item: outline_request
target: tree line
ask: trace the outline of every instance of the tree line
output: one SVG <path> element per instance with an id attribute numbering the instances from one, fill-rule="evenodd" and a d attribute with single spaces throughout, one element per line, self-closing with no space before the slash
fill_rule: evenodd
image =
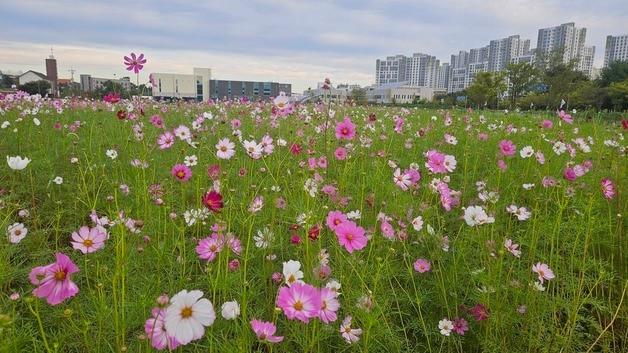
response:
<path id="1" fill-rule="evenodd" d="M 628 109 L 628 61 L 615 61 L 602 70 L 598 78 L 591 80 L 583 73 L 577 70 L 578 60 L 564 62 L 561 50 L 540 58 L 534 64 L 528 63 L 510 63 L 503 72 L 481 72 L 477 73 L 471 85 L 464 91 L 437 96 L 435 100 L 449 106 L 454 105 L 462 105 L 480 108 L 529 109 L 544 109 L 555 110 L 562 106 L 567 109 L 589 109 L 623 111 Z"/>

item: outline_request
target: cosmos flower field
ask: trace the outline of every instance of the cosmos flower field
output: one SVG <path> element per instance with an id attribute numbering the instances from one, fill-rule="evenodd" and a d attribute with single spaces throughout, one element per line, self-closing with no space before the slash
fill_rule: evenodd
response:
<path id="1" fill-rule="evenodd" d="M 625 121 L 571 112 L 450 111 L 328 104 L 293 105 L 284 96 L 269 102 L 229 101 L 194 103 L 163 103 L 105 97 L 105 101 L 81 99 L 49 99 L 18 93 L 0 97 L 0 151 L 5 162 L 0 169 L 0 225 L 4 235 L 0 244 L 0 350 L 8 352 L 336 352 L 621 352 L 628 346 L 626 311 L 626 165 Z"/>

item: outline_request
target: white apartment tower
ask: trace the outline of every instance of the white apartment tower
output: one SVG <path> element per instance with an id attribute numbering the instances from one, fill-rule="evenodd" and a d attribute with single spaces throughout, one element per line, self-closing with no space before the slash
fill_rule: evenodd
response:
<path id="1" fill-rule="evenodd" d="M 402 82 L 408 80 L 406 68 L 408 59 L 405 55 L 397 55 L 395 56 L 390 56 L 383 60 L 377 59 L 376 62 L 376 86 L 391 83 Z"/>
<path id="2" fill-rule="evenodd" d="M 488 51 L 488 70 L 495 72 L 505 70 L 508 64 L 512 62 L 514 58 L 517 58 L 523 55 L 529 54 L 530 50 L 530 40 L 522 40 L 519 35 L 513 35 L 506 38 L 493 40 L 489 42 Z"/>
<path id="3" fill-rule="evenodd" d="M 606 43 L 604 61 L 604 67 L 609 66 L 612 62 L 617 61 L 628 61 L 628 34 L 616 36 L 608 35 L 606 39 Z"/>
<path id="4" fill-rule="evenodd" d="M 576 25 L 572 22 L 553 27 L 538 29 L 537 48 L 537 56 L 546 56 L 557 50 L 563 50 L 563 62 L 566 63 L 574 59 L 580 61 L 580 58 L 584 50 L 586 35 L 586 28 L 579 28 L 574 26 Z"/>

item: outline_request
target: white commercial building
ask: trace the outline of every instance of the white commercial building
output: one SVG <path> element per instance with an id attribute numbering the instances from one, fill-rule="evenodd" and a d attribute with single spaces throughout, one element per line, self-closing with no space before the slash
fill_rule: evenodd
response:
<path id="1" fill-rule="evenodd" d="M 409 82 L 400 82 L 371 87 L 367 89 L 367 100 L 369 103 L 388 104 L 396 103 L 399 104 L 405 104 L 414 102 L 416 100 L 423 100 L 432 101 L 435 93 L 444 92 L 446 90 L 440 90 L 429 87 L 412 86 L 407 83 Z"/>
<path id="2" fill-rule="evenodd" d="M 390 56 L 385 59 L 376 59 L 376 85 L 378 86 L 384 84 L 405 81 L 407 77 L 406 67 L 408 59 L 405 55 L 398 55 L 394 56 Z"/>
<path id="3" fill-rule="evenodd" d="M 166 98 L 189 99 L 207 101 L 210 97 L 210 91 L 211 69 L 207 68 L 193 68 L 193 74 L 154 73 L 152 75 L 154 84 L 152 90 L 152 94 L 155 99 Z"/>
<path id="4" fill-rule="evenodd" d="M 606 39 L 606 43 L 604 61 L 604 67 L 607 67 L 611 63 L 615 61 L 628 61 L 628 34 L 616 36 L 609 35 Z"/>

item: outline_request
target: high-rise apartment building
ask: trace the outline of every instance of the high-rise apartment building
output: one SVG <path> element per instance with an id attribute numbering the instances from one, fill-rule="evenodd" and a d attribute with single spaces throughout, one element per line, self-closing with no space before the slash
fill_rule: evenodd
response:
<path id="1" fill-rule="evenodd" d="M 616 36 L 608 35 L 606 39 L 606 43 L 604 61 L 604 67 L 606 67 L 615 61 L 628 61 L 628 34 Z"/>
<path id="2" fill-rule="evenodd" d="M 401 55 L 397 55 L 395 56 L 390 56 L 385 59 L 381 60 L 380 59 L 376 60 L 376 85 L 378 86 L 389 83 L 403 82 L 407 80 L 406 66 L 408 61 L 408 57 Z"/>
<path id="3" fill-rule="evenodd" d="M 579 61 L 584 49 L 586 34 L 586 28 L 579 28 L 574 26 L 576 25 L 572 22 L 563 24 L 559 26 L 544 28 L 538 30 L 537 47 L 537 56 L 541 57 L 550 56 L 554 51 L 562 50 L 563 62 L 566 63 L 574 59 Z"/>

